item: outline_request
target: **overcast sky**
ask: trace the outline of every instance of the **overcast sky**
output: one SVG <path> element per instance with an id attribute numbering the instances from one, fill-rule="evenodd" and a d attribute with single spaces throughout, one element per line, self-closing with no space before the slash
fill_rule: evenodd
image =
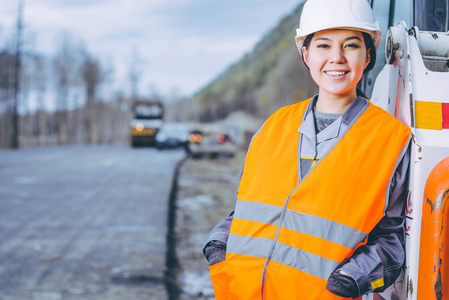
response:
<path id="1" fill-rule="evenodd" d="M 182 95 L 191 95 L 207 84 L 230 65 L 252 49 L 257 42 L 286 15 L 291 13 L 302 0 L 285 0 L 281 2 L 270 0 L 229 0 L 225 1 L 207 0 L 25 0 L 24 21 L 27 31 L 35 38 L 25 41 L 40 52 L 51 55 L 55 53 L 55 46 L 62 32 L 69 32 L 75 37 L 83 40 L 89 51 L 114 66 L 114 78 L 120 87 L 129 92 L 128 72 L 133 53 L 140 63 L 142 76 L 139 92 L 144 95 L 156 88 L 160 93 L 167 94 L 177 88 Z M 0 46 L 4 46 L 7 40 L 13 33 L 17 12 L 18 0 L 0 0 Z M 292 42 L 296 33 L 292 32 Z"/>

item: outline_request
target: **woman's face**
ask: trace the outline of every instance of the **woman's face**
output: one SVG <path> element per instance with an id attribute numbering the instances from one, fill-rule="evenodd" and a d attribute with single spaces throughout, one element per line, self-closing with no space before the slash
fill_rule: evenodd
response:
<path id="1" fill-rule="evenodd" d="M 320 96 L 335 98 L 350 97 L 356 97 L 356 86 L 369 62 L 370 61 L 369 52 L 366 48 L 362 33 L 357 31 L 337 29 L 335 30 L 327 30 L 316 32 L 313 37 L 308 48 L 302 47 L 304 60 L 309 68 L 313 79 L 319 87 L 319 92 Z"/>

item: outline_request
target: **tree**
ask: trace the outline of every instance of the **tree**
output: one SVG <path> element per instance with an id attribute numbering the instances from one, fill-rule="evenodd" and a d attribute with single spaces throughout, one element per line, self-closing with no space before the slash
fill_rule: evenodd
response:
<path id="1" fill-rule="evenodd" d="M 23 26 L 22 21 L 23 5 L 23 1 L 19 0 L 19 6 L 17 24 L 16 47 L 15 57 L 14 80 L 14 94 L 12 108 L 12 123 L 11 148 L 15 149 L 19 149 L 19 123 L 18 106 L 20 83 L 21 55 L 22 32 Z"/>
<path id="2" fill-rule="evenodd" d="M 56 54 L 53 59 L 53 64 L 54 74 L 56 81 L 56 119 L 57 141 L 59 145 L 67 144 L 69 142 L 68 137 L 68 130 L 69 126 L 68 121 L 69 98 L 71 90 L 78 85 L 80 80 L 79 71 L 79 58 L 81 50 L 81 47 L 75 44 L 74 39 L 66 33 L 64 33 Z"/>
<path id="3" fill-rule="evenodd" d="M 37 137 L 37 141 L 38 145 L 45 145 L 47 142 L 47 124 L 48 120 L 45 99 L 47 87 L 47 82 L 48 78 L 46 65 L 45 60 L 42 56 L 36 56 L 33 60 L 33 87 L 36 92 L 37 108 L 36 112 L 36 116 L 35 133 Z"/>
<path id="4" fill-rule="evenodd" d="M 138 52 L 135 48 L 131 48 L 131 57 L 128 74 L 129 76 L 130 83 L 131 89 L 131 98 L 134 99 L 138 99 L 139 97 L 139 86 L 143 71 L 142 70 L 142 65 L 143 63 L 141 58 Z"/>
<path id="5" fill-rule="evenodd" d="M 13 107 L 12 109 L 13 88 L 14 84 L 13 80 L 14 76 L 14 66 L 15 56 L 8 51 L 5 50 L 0 53 L 0 121 L 0 144 L 5 147 L 11 147 L 12 137 L 11 139 L 12 133 L 12 116 L 11 118 Z"/>
<path id="6" fill-rule="evenodd" d="M 97 90 L 104 78 L 102 67 L 100 61 L 87 52 L 85 52 L 84 57 L 84 61 L 81 66 L 81 77 L 83 81 L 85 90 L 86 104 L 85 108 L 86 110 L 86 116 L 85 121 L 88 134 L 88 142 L 92 144 L 98 143 L 99 136 L 98 135 L 98 130 L 96 124 L 96 114 L 95 105 Z"/>

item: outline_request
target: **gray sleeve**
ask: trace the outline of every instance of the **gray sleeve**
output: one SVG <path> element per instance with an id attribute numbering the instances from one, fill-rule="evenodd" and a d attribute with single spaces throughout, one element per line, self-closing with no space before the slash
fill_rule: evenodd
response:
<path id="1" fill-rule="evenodd" d="M 229 233 L 233 217 L 234 211 L 232 211 L 228 217 L 224 219 L 213 228 L 209 233 L 206 238 L 203 246 L 203 250 L 211 241 L 219 241 L 225 244 L 226 244 L 229 236 Z"/>
<path id="2" fill-rule="evenodd" d="M 358 248 L 354 254 L 339 268 L 336 271 L 342 270 L 351 275 L 357 283 L 360 295 L 363 295 L 369 292 L 381 292 L 394 283 L 401 271 L 405 260 L 405 206 L 407 195 L 408 185 L 408 172 L 410 160 L 410 143 L 409 143 L 404 154 L 393 175 L 390 187 L 389 200 L 385 215 L 369 235 L 367 244 Z"/>
<path id="3" fill-rule="evenodd" d="M 231 225 L 233 217 L 234 210 L 230 215 L 215 226 L 212 230 L 207 236 L 202 250 L 203 254 L 210 265 L 218 263 L 225 260 L 226 250 L 226 246 L 229 235 Z"/>

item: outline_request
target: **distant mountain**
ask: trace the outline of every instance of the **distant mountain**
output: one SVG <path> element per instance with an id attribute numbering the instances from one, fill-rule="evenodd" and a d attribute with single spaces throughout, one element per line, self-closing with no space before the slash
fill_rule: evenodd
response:
<path id="1" fill-rule="evenodd" d="M 297 50 L 294 39 L 303 5 L 301 3 L 291 14 L 283 18 L 278 25 L 267 34 L 254 48 L 251 53 L 246 54 L 242 59 L 231 66 L 223 73 L 198 92 L 190 99 L 177 104 L 175 108 L 178 116 L 182 115 L 183 119 L 203 121 L 213 121 L 224 118 L 232 112 L 239 110 L 243 110 L 256 115 L 266 116 L 282 106 L 294 103 L 305 99 L 313 95 L 317 90 Z"/>

